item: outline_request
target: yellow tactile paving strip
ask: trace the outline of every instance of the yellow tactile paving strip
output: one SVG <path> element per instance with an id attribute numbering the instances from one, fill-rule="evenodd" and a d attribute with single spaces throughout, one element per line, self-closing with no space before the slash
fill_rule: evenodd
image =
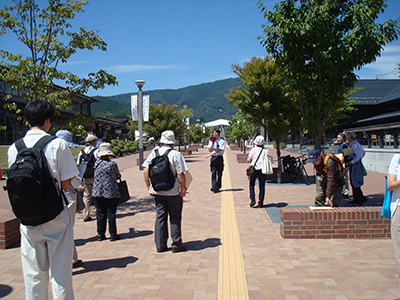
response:
<path id="1" fill-rule="evenodd" d="M 219 265 L 218 288 L 218 299 L 222 300 L 229 299 L 233 299 L 242 300 L 249 299 L 241 246 L 239 233 L 231 186 L 229 171 L 228 161 L 224 153 L 224 171 L 222 181 L 223 190 L 221 194 L 221 230 L 220 234 L 221 244 L 219 254 Z"/>

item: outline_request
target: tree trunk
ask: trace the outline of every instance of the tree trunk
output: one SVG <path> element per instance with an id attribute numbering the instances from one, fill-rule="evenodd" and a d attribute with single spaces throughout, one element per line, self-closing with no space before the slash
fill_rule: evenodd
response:
<path id="1" fill-rule="evenodd" d="M 276 142 L 276 149 L 278 162 L 277 179 L 277 183 L 281 183 L 282 174 L 282 170 L 280 156 L 281 158 L 280 144 L 280 140 L 275 140 Z"/>
<path id="2" fill-rule="evenodd" d="M 322 144 L 322 124 L 318 123 L 320 124 L 317 124 L 315 138 L 315 149 L 322 150 L 321 146 Z"/>

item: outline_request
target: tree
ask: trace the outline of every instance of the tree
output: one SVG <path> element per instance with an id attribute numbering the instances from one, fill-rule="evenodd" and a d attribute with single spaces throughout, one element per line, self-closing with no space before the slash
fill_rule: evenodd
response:
<path id="1" fill-rule="evenodd" d="M 399 28 L 399 19 L 388 21 L 382 24 L 376 23 L 378 16 L 387 6 L 383 0 L 285 0 L 276 4 L 273 11 L 267 10 L 260 0 L 258 4 L 268 24 L 262 25 L 264 35 L 258 37 L 268 53 L 272 54 L 297 91 L 300 109 L 306 126 L 315 136 L 315 142 L 316 148 L 321 149 L 321 136 L 324 129 L 333 125 L 337 119 L 344 117 L 346 112 L 350 107 L 345 94 L 353 87 L 357 80 L 354 70 L 374 61 L 381 51 L 384 45 L 398 38 Z"/>
<path id="2" fill-rule="evenodd" d="M 238 112 L 231 118 L 233 119 L 229 122 L 230 126 L 226 129 L 225 136 L 231 139 L 235 140 L 239 140 L 240 144 L 243 145 L 244 150 L 244 153 L 246 153 L 246 149 L 245 145 L 242 144 L 243 142 L 244 141 L 250 137 L 255 134 L 255 129 L 253 124 L 249 123 L 243 114 L 239 112 Z"/>
<path id="3" fill-rule="evenodd" d="M 249 62 L 245 62 L 243 67 L 237 64 L 232 66 L 233 72 L 238 75 L 243 85 L 229 90 L 230 94 L 227 93 L 228 103 L 232 104 L 248 116 L 249 121 L 255 124 L 259 124 L 265 128 L 268 128 L 268 134 L 272 137 L 276 144 L 278 160 L 278 170 L 280 170 L 280 142 L 285 134 L 293 133 L 299 129 L 301 124 L 301 120 L 296 99 L 296 94 L 287 82 L 287 78 L 272 58 L 266 55 L 264 58 L 253 57 Z M 278 181 L 280 181 L 280 173 L 278 173 Z"/>
<path id="4" fill-rule="evenodd" d="M 68 71 L 62 70 L 63 64 L 67 63 L 68 59 L 79 50 L 87 49 L 92 50 L 96 48 L 105 52 L 107 44 L 98 36 L 98 30 L 88 30 L 82 26 L 78 32 L 68 31 L 73 26 L 68 22 L 75 17 L 76 13 L 84 11 L 82 7 L 89 1 L 59 0 L 48 0 L 48 7 L 42 9 L 34 0 L 13 0 L 15 6 L 5 6 L 0 11 L 0 35 L 10 32 L 16 35 L 17 39 L 29 49 L 29 55 L 15 54 L 5 50 L 0 50 L 0 80 L 9 83 L 12 89 L 21 91 L 21 97 L 28 101 L 38 99 L 47 100 L 55 105 L 56 109 L 70 109 L 71 98 L 75 94 L 86 94 L 89 88 L 99 89 L 107 85 L 117 85 L 116 77 L 103 70 L 88 74 L 84 79 Z M 21 113 L 14 104 L 6 101 L 12 96 L 8 94 L 5 98 L 5 108 L 16 110 L 16 114 Z M 63 82 L 65 89 L 56 88 L 54 84 L 55 80 Z"/>

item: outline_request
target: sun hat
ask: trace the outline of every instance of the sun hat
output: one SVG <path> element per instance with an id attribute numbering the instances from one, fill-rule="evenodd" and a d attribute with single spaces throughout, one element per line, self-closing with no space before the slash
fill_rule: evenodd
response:
<path id="1" fill-rule="evenodd" d="M 174 135 L 173 131 L 169 130 L 162 132 L 161 137 L 159 143 L 164 144 L 176 144 L 175 136 Z"/>
<path id="2" fill-rule="evenodd" d="M 321 152 L 319 150 L 315 149 L 311 149 L 308 154 L 308 158 L 307 162 L 310 163 L 315 163 L 318 159 L 318 158 L 321 154 Z"/>
<path id="3" fill-rule="evenodd" d="M 99 157 L 108 156 L 115 156 L 114 152 L 112 151 L 111 144 L 109 143 L 103 143 L 99 146 L 98 155 Z"/>
<path id="4" fill-rule="evenodd" d="M 95 141 L 99 140 L 98 139 L 95 135 L 89 134 L 87 135 L 89 136 L 87 136 L 85 141 L 89 143 Z"/>
<path id="5" fill-rule="evenodd" d="M 256 144 L 258 146 L 263 146 L 264 142 L 264 137 L 260 135 L 258 135 L 254 140 L 254 144 Z"/>
<path id="6" fill-rule="evenodd" d="M 72 139 L 72 134 L 67 130 L 60 130 L 56 132 L 55 136 L 66 141 L 69 147 L 77 148 L 80 146 L 72 142 L 73 138 Z"/>

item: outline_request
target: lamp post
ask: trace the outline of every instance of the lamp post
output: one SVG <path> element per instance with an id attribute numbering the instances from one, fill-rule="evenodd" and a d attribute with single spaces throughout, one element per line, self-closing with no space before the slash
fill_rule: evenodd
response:
<path id="1" fill-rule="evenodd" d="M 138 94 L 138 105 L 139 133 L 139 170 L 143 170 L 142 163 L 143 165 L 143 102 L 142 87 L 144 86 L 145 82 L 146 81 L 140 80 L 136 80 L 135 83 L 139 89 Z"/>

